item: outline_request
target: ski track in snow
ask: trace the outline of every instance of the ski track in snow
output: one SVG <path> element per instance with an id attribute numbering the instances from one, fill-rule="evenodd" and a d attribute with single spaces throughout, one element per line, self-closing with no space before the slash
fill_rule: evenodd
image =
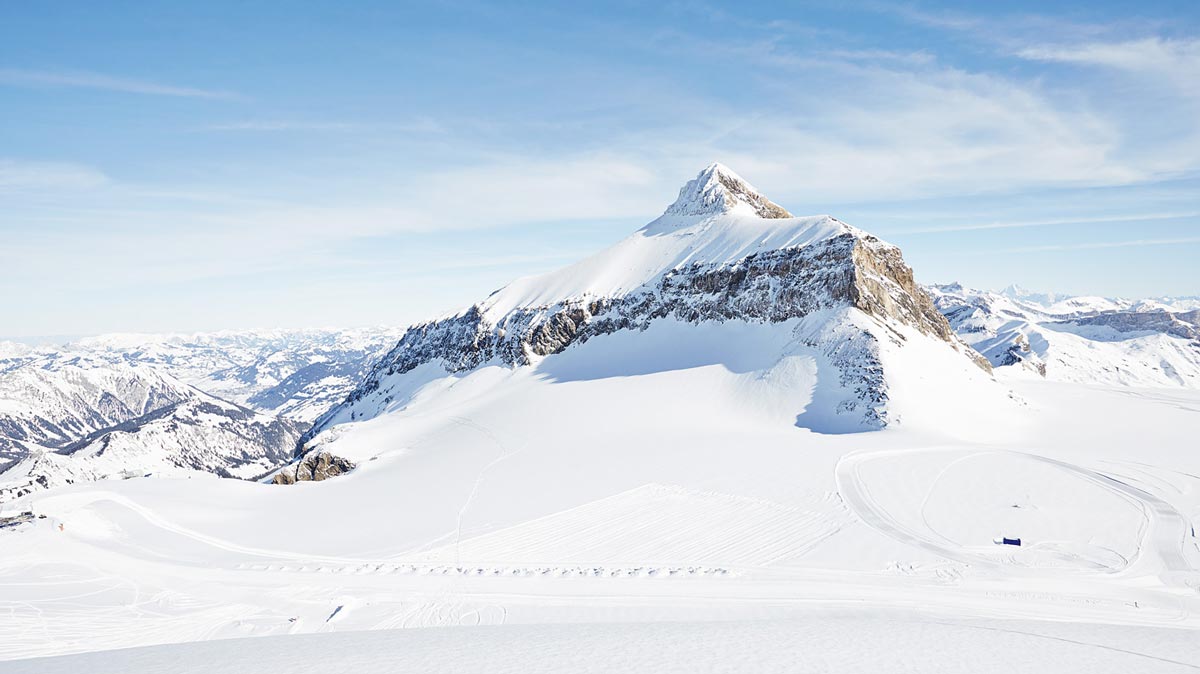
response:
<path id="1" fill-rule="evenodd" d="M 984 454 L 997 454 L 1054 466 L 1091 482 L 1138 505 L 1146 514 L 1145 526 L 1139 533 L 1136 555 L 1117 568 L 1099 571 L 1131 577 L 1144 574 L 1137 567 L 1140 563 L 1163 566 L 1162 579 L 1169 584 L 1182 583 L 1194 589 L 1200 582 L 1200 578 L 1183 553 L 1186 540 L 1192 532 L 1192 523 L 1168 502 L 1153 493 L 1110 475 L 1046 456 L 1005 450 L 908 449 L 856 452 L 840 459 L 835 472 L 839 490 L 856 515 L 880 531 L 908 544 L 923 548 L 946 558 L 981 567 L 1011 566 L 1012 560 L 1003 555 L 987 554 L 961 546 L 939 534 L 924 518 L 925 505 L 931 492 L 927 492 L 920 508 L 926 531 L 916 530 L 894 517 L 872 497 L 872 484 L 861 475 L 861 466 L 874 460 L 914 454 L 936 452 L 965 454 L 945 465 L 931 483 L 931 488 L 956 463 Z"/>
<path id="2" fill-rule="evenodd" d="M 1162 498 L 1122 479 L 1047 457 L 981 449 L 1053 466 L 1142 505 L 1151 516 L 1136 557 L 1121 569 L 1045 569 L 1016 567 L 1009 559 L 966 549 L 943 537 L 910 528 L 878 504 L 859 469 L 873 460 L 948 451 L 916 449 L 850 453 L 836 465 L 837 484 L 848 509 L 839 501 L 814 503 L 811 510 L 747 497 L 652 484 L 439 548 L 386 559 L 314 558 L 282 550 L 243 546 L 175 524 L 122 495 L 101 491 L 71 495 L 73 508 L 96 508 L 120 524 L 129 515 L 150 526 L 219 553 L 201 573 L 222 586 L 259 588 L 256 602 L 234 601 L 215 596 L 201 599 L 159 588 L 154 579 L 161 570 L 179 574 L 179 567 L 162 553 L 178 548 L 171 538 L 157 540 L 158 549 L 128 540 L 98 549 L 110 555 L 133 555 L 147 572 L 145 580 L 114 577 L 92 562 L 72 563 L 73 578 L 47 572 L 29 599 L 8 599 L 23 583 L 0 583 L 0 608 L 7 617 L 0 629 L 0 659 L 138 644 L 257 634 L 507 623 L 513 611 L 567 596 L 598 606 L 682 607 L 698 601 L 707 606 L 924 605 L 936 585 L 942 610 L 995 616 L 1060 619 L 1090 615 L 1096 620 L 1147 624 L 1190 623 L 1194 601 L 1173 603 L 1140 587 L 1146 577 L 1158 575 L 1167 586 L 1188 591 L 1195 574 L 1181 550 L 1188 521 Z M 1004 569 L 1005 578 L 966 576 L 947 586 L 941 580 L 915 578 L 898 585 L 885 576 L 779 566 L 841 531 L 857 517 L 886 534 L 978 571 Z M 1097 593 L 1087 579 L 1128 579 L 1131 584 Z M 270 597 L 290 597 L 294 593 L 307 600 L 272 607 Z M 114 641 L 112 635 L 127 632 L 133 623 L 137 634 Z M 0 579 L 18 570 L 0 565 Z M 1024 577 L 1028 586 L 1011 584 Z"/>
<path id="3" fill-rule="evenodd" d="M 763 566 L 801 555 L 841 529 L 850 516 L 839 504 L 818 504 L 811 509 L 790 507 L 763 500 L 661 485 L 648 485 L 519 525 L 478 536 L 455 545 L 455 562 L 463 555 L 470 559 L 523 562 L 535 562 L 553 559 L 606 563 L 638 561 L 685 560 L 694 564 L 724 564 L 739 567 Z M 422 555 L 429 559 L 445 559 L 445 549 L 436 549 Z"/>

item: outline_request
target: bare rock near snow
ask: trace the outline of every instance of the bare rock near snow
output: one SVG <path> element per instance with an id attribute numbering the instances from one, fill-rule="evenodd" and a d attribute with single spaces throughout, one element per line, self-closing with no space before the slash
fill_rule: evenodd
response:
<path id="1" fill-rule="evenodd" d="M 354 469 L 355 464 L 346 459 L 332 454 L 327 451 L 317 451 L 311 453 L 296 463 L 283 468 L 272 477 L 272 484 L 289 485 L 301 481 L 322 481 L 348 472 Z"/>

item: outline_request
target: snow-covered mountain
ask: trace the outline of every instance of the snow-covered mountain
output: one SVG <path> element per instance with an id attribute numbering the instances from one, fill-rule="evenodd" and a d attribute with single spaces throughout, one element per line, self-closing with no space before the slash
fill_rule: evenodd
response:
<path id="1" fill-rule="evenodd" d="M 300 422 L 259 412 L 195 391 L 192 398 L 92 434 L 57 451 L 35 450 L 0 475 L 0 501 L 21 497 L 36 490 L 77 482 L 148 475 L 178 475 L 196 472 L 218 476 L 250 479 L 261 476 L 289 460 L 305 426 Z"/>
<path id="2" fill-rule="evenodd" d="M 358 422 L 400 411 L 467 386 L 465 381 L 506 377 L 575 381 L 671 370 L 686 364 L 712 363 L 777 388 L 760 391 L 796 425 L 824 432 L 876 429 L 896 421 L 937 413 L 939 400 L 950 399 L 1004 398 L 990 376 L 990 365 L 959 339 L 914 279 L 898 248 L 830 216 L 793 217 L 723 165 L 713 164 L 685 185 L 663 215 L 616 245 L 564 269 L 516 281 L 462 312 L 410 328 L 347 400 L 317 421 L 308 438 L 350 422 Z M 604 401 L 580 413 L 580 421 L 612 415 L 619 401 Z M 531 408 L 529 422 L 534 424 L 539 412 Z"/>
<path id="3" fill-rule="evenodd" d="M 929 285 L 926 289 L 960 337 L 986 357 L 995 367 L 1022 366 L 1053 380 L 1126 386 L 1175 387 L 1200 388 L 1200 311 L 1191 308 L 1188 298 L 1133 301 L 1096 297 L 1068 297 L 1013 290 L 1012 286 L 999 293 L 964 288 L 961 284 Z"/>
<path id="4" fill-rule="evenodd" d="M 1037 312 L 1061 318 L 1117 311 L 1134 311 L 1138 312 L 1153 311 L 1185 312 L 1200 309 L 1200 296 L 1163 296 L 1139 299 L 1133 299 L 1092 295 L 1073 295 L 1062 293 L 1033 291 L 1016 284 L 1012 284 L 993 294 L 1004 297 Z M 971 290 L 972 294 L 985 291 Z"/>
<path id="5" fill-rule="evenodd" d="M 386 329 L 362 330 L 300 330 L 248 331 L 185 335 L 107 335 L 80 340 L 60 347 L 32 347 L 6 342 L 0 354 L 0 480 L 10 494 L 28 484 L 47 485 L 133 473 L 160 472 L 165 468 L 184 468 L 240 477 L 255 477 L 289 460 L 299 435 L 311 420 L 347 396 L 381 352 L 393 345 L 402 331 Z"/>
<path id="6" fill-rule="evenodd" d="M 68 358 L 36 359 L 24 361 L 0 373 L 0 471 L 23 456 L 27 445 L 62 447 L 87 435 L 142 416 L 191 398 L 197 391 L 177 379 L 152 368 L 134 364 L 101 362 L 82 356 Z"/>
<path id="7" fill-rule="evenodd" d="M 83 339 L 67 345 L 55 358 L 70 358 L 81 353 L 91 358 L 114 363 L 134 363 L 151 366 L 215 396 L 265 412 L 285 415 L 298 420 L 310 422 L 344 397 L 361 379 L 373 362 L 396 343 L 404 331 L 391 328 L 289 330 L 227 331 L 212 333 L 150 335 L 140 334 L 113 334 Z"/>

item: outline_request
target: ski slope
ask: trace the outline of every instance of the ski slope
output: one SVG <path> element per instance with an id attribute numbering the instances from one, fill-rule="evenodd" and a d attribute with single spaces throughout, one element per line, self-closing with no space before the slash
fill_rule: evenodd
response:
<path id="1" fill-rule="evenodd" d="M 861 631 L 910 635 L 913 646 L 856 660 L 869 671 L 939 671 L 919 655 L 948 638 L 959 645 L 939 657 L 948 672 L 957 658 L 1020 648 L 1032 671 L 1057 671 L 1054 660 L 1167 672 L 1200 666 L 1192 635 L 1199 624 L 1200 551 L 1192 527 L 1200 508 L 1200 462 L 1183 437 L 1196 430 L 1200 399 L 1186 392 L 1091 388 L 1017 377 L 1000 381 L 1019 397 L 1025 424 L 987 438 L 964 438 L 926 427 L 850 434 L 819 433 L 797 426 L 795 416 L 745 407 L 758 430 L 719 411 L 737 398 L 710 397 L 719 381 L 741 393 L 755 390 L 722 367 L 680 362 L 678 370 L 604 377 L 596 394 L 647 413 L 627 420 L 627 437 L 562 416 L 581 402 L 568 383 L 537 381 L 499 410 L 463 377 L 452 417 L 414 401 L 402 437 L 392 428 L 355 439 L 379 457 L 338 480 L 285 487 L 218 479 L 146 479 L 78 485 L 45 492 L 6 509 L 32 508 L 47 518 L 0 531 L 6 553 L 0 559 L 0 671 L 29 671 L 33 657 L 251 636 L 282 639 L 181 646 L 215 660 L 262 657 L 283 668 L 272 653 L 297 649 L 312 632 L 346 632 L 304 667 L 374 666 L 337 649 L 378 638 L 374 653 L 420 653 L 424 643 L 466 643 L 489 638 L 466 627 L 503 625 L 519 644 L 559 629 L 564 648 L 598 633 L 659 635 L 644 646 L 690 633 L 717 640 L 790 632 L 761 650 L 768 665 Z M 670 405 L 632 399 L 634 382 L 657 398 L 692 405 L 685 392 L 703 387 L 712 401 L 693 434 L 651 435 L 672 414 Z M 153 672 L 172 651 L 164 648 L 43 662 L 36 665 Z M 543 423 L 530 428 L 513 411 L 529 404 L 546 406 Z M 1017 550 L 991 545 L 997 534 L 1022 536 L 1030 545 Z M 631 641 L 622 651 L 642 663 L 659 662 Z M 444 627 L 417 637 L 387 633 L 414 627 Z M 836 632 L 822 635 L 832 612 L 845 618 Z M 713 654 L 737 665 L 741 649 Z M 447 657 L 446 669 L 479 665 Z M 1046 637 L 1066 629 L 1069 641 Z M 372 444 L 396 436 L 397 445 Z"/>

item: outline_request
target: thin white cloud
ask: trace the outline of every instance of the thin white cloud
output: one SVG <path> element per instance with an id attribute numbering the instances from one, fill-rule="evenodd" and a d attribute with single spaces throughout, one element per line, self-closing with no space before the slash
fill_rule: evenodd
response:
<path id="1" fill-rule="evenodd" d="M 148 95 L 197 98 L 232 98 L 237 96 L 233 92 L 198 88 L 168 85 L 142 80 L 111 76 L 99 73 L 46 71 L 5 68 L 0 70 L 0 84 L 12 86 L 39 87 L 59 87 L 82 88 Z"/>
<path id="2" fill-rule="evenodd" d="M 985 24 L 984 20 L 978 17 L 961 13 L 948 11 L 943 9 L 935 12 L 925 11 L 911 4 L 888 2 L 865 2 L 862 7 L 881 13 L 895 16 L 906 22 L 917 25 L 941 29 L 961 31 L 974 30 Z"/>
<path id="3" fill-rule="evenodd" d="M 1112 242 L 1088 242 L 994 249 L 978 254 L 1047 252 L 1085 250 L 1155 246 L 1200 244 L 1200 237 L 1181 237 L 1175 238 L 1142 239 Z"/>
<path id="4" fill-rule="evenodd" d="M 10 159 L 0 159 L 0 192 L 58 189 L 85 189 L 98 187 L 107 183 L 108 179 L 102 172 L 91 167 L 70 163 L 26 161 Z"/>
<path id="5" fill-rule="evenodd" d="M 829 58 L 840 59 L 856 62 L 867 62 L 874 61 L 904 63 L 914 65 L 925 65 L 934 63 L 936 59 L 935 55 L 926 50 L 907 51 L 875 49 L 834 49 L 823 52 L 823 55 Z"/>
<path id="6" fill-rule="evenodd" d="M 337 132 L 368 131 L 378 134 L 443 134 L 448 131 L 444 125 L 433 119 L 423 117 L 404 122 L 370 123 L 316 120 L 266 119 L 244 120 L 210 124 L 199 128 L 206 131 L 255 132 L 329 131 Z"/>
<path id="7" fill-rule="evenodd" d="M 1160 71 L 1184 71 L 1193 73 L 1200 68 L 1200 40 L 1175 40 L 1155 37 L 1114 42 L 1096 42 L 1067 46 L 1031 46 L 1017 51 L 1017 55 L 1024 59 L 1104 66 L 1135 72 Z"/>
<path id="8" fill-rule="evenodd" d="M 1150 176 L 1144 167 L 1121 160 L 1118 152 L 1123 139 L 1120 127 L 1086 108 L 1057 102 L 1035 87 L 998 77 L 943 68 L 927 68 L 916 71 L 878 67 L 841 69 L 841 82 L 817 95 L 802 93 L 793 106 L 795 117 L 765 116 L 712 144 L 716 150 L 736 148 L 749 164 L 768 164 L 764 182 L 778 182 L 800 199 L 878 199 L 1005 191 L 1032 186 L 1132 184 Z"/>
<path id="9" fill-rule="evenodd" d="M 253 120 L 249 121 L 233 122 L 209 125 L 203 128 L 208 130 L 219 131 L 343 131 L 355 129 L 357 125 L 349 123 L 337 122 L 303 121 L 271 120 Z"/>
<path id="10" fill-rule="evenodd" d="M 1047 86 L 1042 78 L 1011 73 L 964 70 L 944 65 L 936 57 L 922 58 L 919 52 L 906 59 L 901 52 L 814 49 L 772 36 L 720 42 L 676 31 L 652 44 L 669 53 L 745 65 L 759 105 L 740 110 L 738 104 L 702 102 L 706 114 L 693 122 L 698 128 L 672 128 L 666 133 L 645 133 L 639 148 L 678 144 L 665 158 L 704 154 L 728 157 L 739 166 L 760 166 L 768 184 L 777 177 L 798 199 L 887 199 L 1017 190 L 1027 187 L 1129 185 L 1200 167 L 1200 157 L 1177 142 L 1164 153 L 1161 141 L 1146 142 L 1135 126 L 1143 121 L 1118 114 L 1108 99 L 1086 95 L 1077 89 Z M 974 21 L 951 22 L 965 31 Z"/>
<path id="11" fill-rule="evenodd" d="M 1200 217 L 1200 210 L 1189 212 L 1130 214 L 1126 215 L 1027 221 L 985 223 L 916 228 L 903 230 L 890 231 L 889 234 L 930 234 L 987 230 L 1042 227 L 1078 224 L 1089 224 L 1152 221 Z"/>

